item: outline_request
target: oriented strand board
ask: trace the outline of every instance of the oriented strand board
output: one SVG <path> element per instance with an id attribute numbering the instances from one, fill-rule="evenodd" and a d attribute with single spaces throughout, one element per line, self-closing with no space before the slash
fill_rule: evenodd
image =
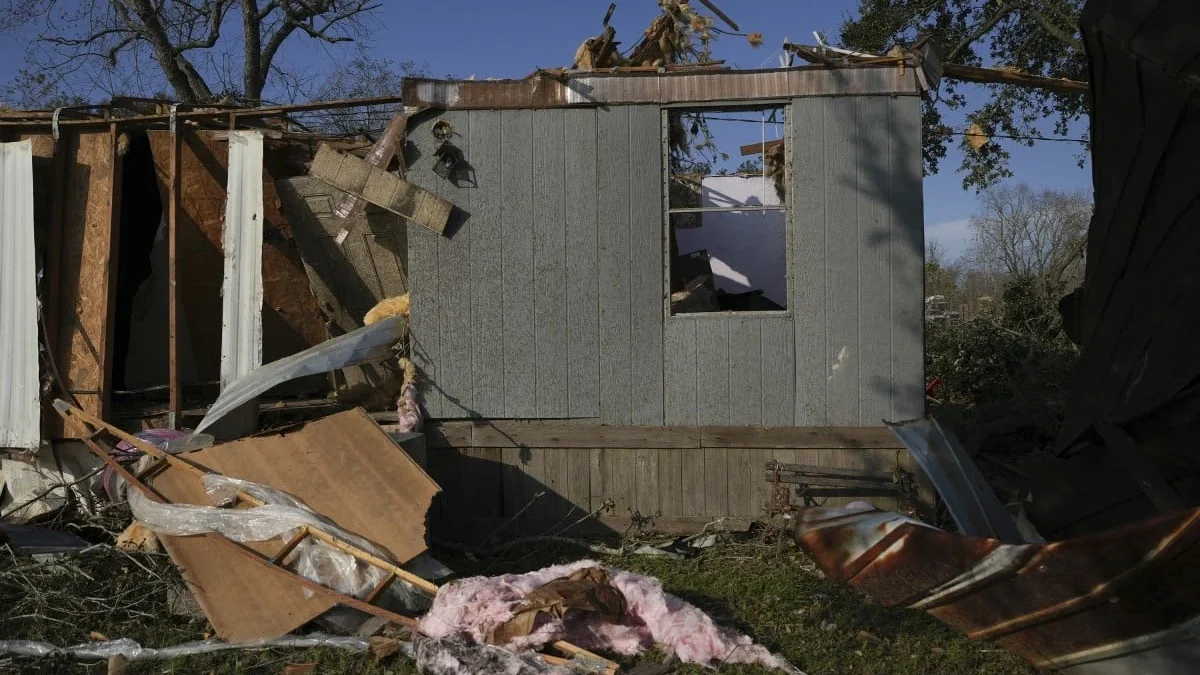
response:
<path id="1" fill-rule="evenodd" d="M 222 307 L 221 288 L 224 260 L 221 242 L 226 200 L 228 142 L 214 137 L 214 132 L 193 132 L 186 136 L 182 145 L 181 170 L 181 200 L 178 226 L 179 242 L 179 290 L 196 356 L 197 374 L 201 381 L 215 381 L 219 375 Z M 269 363 L 325 341 L 327 333 L 315 299 L 308 290 L 308 281 L 288 224 L 280 212 L 280 199 L 275 187 L 274 178 L 264 166 L 263 175 L 264 226 L 262 262 L 263 292 L 263 363 Z M 161 192 L 167 193 L 171 140 L 168 131 L 149 131 L 149 135 Z"/>
<path id="2" fill-rule="evenodd" d="M 401 565 L 424 551 L 426 513 L 439 486 L 359 408 L 287 430 L 219 445 L 185 455 L 188 459 L 218 473 L 272 486 L 295 496 L 348 531 L 381 546 Z M 298 586 L 252 560 L 231 554 L 219 543 L 200 537 L 165 537 L 164 543 L 220 636 L 231 641 L 267 637 L 288 633 L 329 607 L 328 601 L 317 597 L 306 599 Z M 152 486 L 171 501 L 211 505 L 197 479 L 172 467 L 155 478 Z M 269 556 L 282 546 L 277 540 L 250 546 Z"/>

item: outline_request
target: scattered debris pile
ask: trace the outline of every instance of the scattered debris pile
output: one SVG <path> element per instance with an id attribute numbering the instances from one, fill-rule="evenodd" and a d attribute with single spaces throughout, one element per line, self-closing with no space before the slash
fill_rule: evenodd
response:
<path id="1" fill-rule="evenodd" d="M 664 592 L 658 580 L 584 560 L 523 574 L 512 574 L 495 577 L 474 577 L 452 582 L 441 590 L 419 626 L 422 633 L 435 638 L 447 638 L 465 632 L 473 641 L 524 649 L 538 647 L 565 638 L 582 647 L 632 656 L 656 644 L 667 648 L 683 662 L 709 666 L 724 663 L 753 663 L 793 673 L 799 672 L 786 661 L 730 629 L 717 626 L 709 616 L 683 600 Z"/>

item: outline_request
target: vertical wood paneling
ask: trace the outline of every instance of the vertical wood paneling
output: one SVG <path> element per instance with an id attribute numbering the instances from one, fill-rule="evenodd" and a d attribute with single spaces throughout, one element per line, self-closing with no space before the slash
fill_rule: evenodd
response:
<path id="1" fill-rule="evenodd" d="M 615 508 L 613 515 L 620 517 L 629 517 L 631 509 L 637 509 L 638 505 L 637 482 L 637 466 L 636 451 L 631 448 L 612 448 L 607 450 L 611 457 L 612 473 L 612 497 L 615 501 Z"/>
<path id="2" fill-rule="evenodd" d="M 534 146 L 533 201 L 534 243 L 534 281 L 537 418 L 559 418 L 568 416 L 568 355 L 567 332 L 565 186 L 565 131 L 562 111 L 547 109 L 533 112 L 538 141 Z"/>
<path id="3" fill-rule="evenodd" d="M 729 515 L 729 473 L 727 449 L 721 448 L 705 448 L 695 452 L 702 452 L 704 457 L 704 481 L 703 485 L 704 499 L 703 515 L 709 517 L 721 517 Z"/>
<path id="4" fill-rule="evenodd" d="M 667 319 L 664 328 L 664 362 L 663 375 L 664 379 L 665 425 L 695 425 L 697 418 L 697 395 L 698 391 L 697 364 L 696 320 Z"/>
<path id="5" fill-rule="evenodd" d="M 465 519 L 499 518 L 504 514 L 503 494 L 502 451 L 497 448 L 467 448 L 462 451 L 463 462 L 462 481 L 469 505 L 469 512 L 463 515 Z"/>
<path id="6" fill-rule="evenodd" d="M 697 425 L 725 425 L 729 423 L 730 373 L 728 323 L 722 320 L 714 321 L 697 320 L 696 324 L 697 380 Z"/>
<path id="7" fill-rule="evenodd" d="M 536 368 L 533 224 L 532 199 L 533 171 L 533 112 L 528 110 L 505 110 L 501 112 L 502 202 L 503 236 L 502 245 L 503 267 L 504 352 L 505 417 L 536 417 Z"/>
<path id="8" fill-rule="evenodd" d="M 558 522 L 567 516 L 569 508 L 568 493 L 569 485 L 568 453 L 572 450 L 559 448 L 549 448 L 540 450 L 544 458 L 544 472 L 542 481 L 547 494 L 540 499 L 544 503 L 543 512 L 544 518 L 552 524 Z"/>
<path id="9" fill-rule="evenodd" d="M 890 118 L 891 216 L 891 301 L 892 353 L 891 376 L 894 387 L 892 417 L 897 420 L 917 418 L 924 414 L 924 333 L 923 310 L 924 286 L 924 240 L 920 101 L 908 96 L 889 100 L 892 107 Z"/>
<path id="10" fill-rule="evenodd" d="M 471 243 L 469 273 L 471 281 L 471 315 L 473 399 L 472 404 L 475 412 L 484 417 L 501 417 L 505 415 L 504 398 L 504 361 L 503 242 L 501 122 L 500 113 L 493 111 L 471 111 L 469 115 L 468 141 L 470 150 L 468 160 L 472 167 L 476 183 L 470 198 L 471 211 L 469 224 Z"/>
<path id="11" fill-rule="evenodd" d="M 762 513 L 769 505 L 773 504 L 775 485 L 772 481 L 767 480 L 765 467 L 768 462 L 773 460 L 782 463 L 797 463 L 795 450 L 785 449 L 769 449 L 760 451 L 756 451 L 752 457 L 752 484 L 756 513 Z M 793 491 L 791 485 L 781 484 L 781 490 L 787 492 L 789 496 Z"/>
<path id="12" fill-rule="evenodd" d="M 599 417 L 599 375 L 600 371 L 597 246 L 597 148 L 596 111 L 591 109 L 565 110 L 565 156 L 567 305 L 569 413 L 571 417 Z"/>
<path id="13" fill-rule="evenodd" d="M 876 425 L 891 415 L 891 402 L 895 393 L 891 377 L 891 324 L 890 318 L 891 296 L 890 177 L 889 107 L 890 99 L 883 97 L 864 97 L 859 100 L 859 130 L 856 137 L 858 174 L 857 219 L 859 261 L 858 344 L 857 349 L 859 414 L 856 423 L 866 425 Z"/>
<path id="14" fill-rule="evenodd" d="M 699 517 L 706 514 L 706 490 L 707 484 L 705 468 L 705 451 L 701 449 L 682 449 L 681 454 L 681 464 L 683 500 L 681 515 L 689 517 Z"/>
<path id="15" fill-rule="evenodd" d="M 631 385 L 632 423 L 642 425 L 662 425 L 664 420 L 663 339 L 664 262 L 663 258 L 664 238 L 662 203 L 662 162 L 661 115 L 657 106 L 635 106 L 630 109 L 629 167 L 627 171 L 629 196 L 631 269 Z"/>
<path id="16" fill-rule="evenodd" d="M 752 509 L 752 504 L 754 500 L 754 491 L 751 479 L 751 464 L 752 450 L 744 448 L 732 448 L 725 450 L 728 469 L 728 501 L 729 515 L 733 516 L 746 517 L 757 515 Z"/>
<path id="17" fill-rule="evenodd" d="M 471 212 L 471 189 L 456 186 L 452 181 L 440 181 L 441 196 L 458 206 L 453 211 L 444 236 L 438 238 L 439 297 L 441 358 L 438 383 L 445 396 L 441 417 L 470 417 L 474 409 L 472 363 L 472 314 L 471 237 L 473 228 L 469 216 Z M 470 119 L 467 111 L 451 111 L 444 117 L 462 137 L 456 139 L 465 157 L 471 157 L 470 138 Z"/>
<path id="18" fill-rule="evenodd" d="M 661 515 L 660 496 L 661 489 L 659 456 L 662 451 L 658 449 L 636 449 L 635 453 L 637 489 L 637 509 L 643 516 L 652 517 Z"/>
<path id="19" fill-rule="evenodd" d="M 729 321 L 729 424 L 758 426 L 762 424 L 762 346 L 761 327 L 763 319 L 755 317 L 731 317 Z"/>
<path id="20" fill-rule="evenodd" d="M 550 504 L 553 500 L 553 494 L 546 484 L 546 473 L 545 458 L 548 450 L 540 448 L 519 448 L 521 459 L 520 468 L 525 474 L 521 493 L 522 497 L 521 503 L 517 508 L 523 508 L 526 504 L 530 506 L 523 517 L 530 521 L 537 522 L 546 520 Z M 539 492 L 546 492 L 540 497 L 534 498 Z"/>
<path id="21" fill-rule="evenodd" d="M 826 186 L 830 178 L 826 171 L 825 99 L 817 98 L 793 98 L 791 124 L 794 169 L 790 197 L 792 201 L 793 250 L 791 271 L 795 344 L 794 348 L 795 370 L 794 425 L 823 425 L 827 423 L 826 377 L 829 365 L 826 355 L 827 332 L 825 295 L 827 263 L 826 258 Z"/>
<path id="22" fill-rule="evenodd" d="M 504 516 L 511 516 L 515 514 L 523 507 L 527 500 L 525 496 L 525 475 L 522 465 L 520 448 L 502 448 L 502 477 Z"/>
<path id="23" fill-rule="evenodd" d="M 591 471 L 590 450 L 584 449 L 571 449 L 566 451 L 568 480 L 566 498 L 576 510 L 569 522 L 573 522 L 593 510 L 591 504 Z"/>
<path id="24" fill-rule="evenodd" d="M 857 137 L 860 132 L 857 120 L 861 102 L 857 97 L 825 99 L 826 181 L 826 261 L 825 298 L 828 328 L 826 351 L 828 373 L 828 423 L 834 425 L 855 425 L 859 419 L 859 370 L 862 356 L 859 352 L 859 318 L 857 309 L 860 301 L 859 277 L 860 269 L 858 226 L 858 182 Z"/>
<path id="25" fill-rule="evenodd" d="M 658 450 L 659 511 L 664 518 L 678 517 L 685 515 L 683 475 L 683 449 L 673 448 Z"/>
<path id="26" fill-rule="evenodd" d="M 590 486 L 590 512 L 596 512 L 604 505 L 605 501 L 613 498 L 612 487 L 612 459 L 609 449 L 592 449 L 587 451 L 590 470 L 589 478 Z"/>
<path id="27" fill-rule="evenodd" d="M 793 424 L 795 415 L 795 379 L 796 373 L 794 327 L 793 318 L 761 320 L 762 381 L 761 390 L 762 425 L 767 426 L 789 426 Z"/>
<path id="28" fill-rule="evenodd" d="M 429 417 L 442 417 L 444 397 L 440 388 L 442 359 L 440 340 L 441 327 L 440 312 L 441 300 L 438 252 L 440 235 L 420 225 L 406 220 L 408 233 L 408 259 L 410 291 L 409 341 L 412 360 L 421 373 L 419 384 L 422 402 Z M 428 130 L 435 120 L 431 120 L 426 124 L 420 125 L 416 132 L 407 135 L 416 152 L 406 164 L 413 169 L 407 173 L 408 182 L 438 194 L 441 181 L 428 169 L 428 165 L 417 165 L 414 160 L 433 156 L 436 141 Z"/>
<path id="29" fill-rule="evenodd" d="M 599 152 L 597 165 L 599 305 L 600 384 L 600 414 L 604 423 L 629 424 L 632 419 L 631 399 L 631 375 L 630 214 L 628 188 L 632 168 L 629 162 L 629 107 L 612 107 L 597 111 L 597 146 L 603 150 Z"/>

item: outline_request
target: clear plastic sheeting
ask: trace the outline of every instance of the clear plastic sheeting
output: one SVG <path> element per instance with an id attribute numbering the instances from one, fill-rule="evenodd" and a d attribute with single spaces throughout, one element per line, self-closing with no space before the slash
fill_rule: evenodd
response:
<path id="1" fill-rule="evenodd" d="M 306 525 L 325 532 L 383 559 L 388 559 L 388 555 L 369 541 L 345 531 L 289 494 L 266 486 L 217 474 L 205 474 L 204 481 L 206 491 L 215 504 L 227 504 L 241 491 L 265 503 L 261 506 L 239 509 L 183 504 L 156 503 L 138 491 L 129 492 L 129 503 L 135 519 L 159 535 L 186 536 L 215 533 L 240 543 L 266 541 L 278 537 L 288 542 L 299 528 Z M 345 595 L 364 598 L 388 575 L 384 570 L 367 564 L 312 537 L 308 537 L 297 546 L 288 558 L 295 573 Z"/>
<path id="2" fill-rule="evenodd" d="M 80 660 L 106 659 L 118 655 L 129 661 L 152 659 L 166 659 L 231 650 L 278 648 L 313 648 L 322 647 L 343 649 L 356 652 L 363 652 L 370 648 L 369 638 L 353 636 L 335 636 L 315 634 L 306 636 L 284 636 L 279 638 L 233 643 L 216 640 L 195 641 L 163 648 L 146 648 L 129 638 L 85 643 L 62 648 L 49 643 L 23 640 L 0 640 L 0 652 L 28 657 L 65 656 Z M 403 652 L 412 656 L 412 645 L 404 642 Z"/>
<path id="3" fill-rule="evenodd" d="M 414 648 L 416 664 L 419 672 L 428 675 L 571 675 L 572 671 L 564 667 L 552 665 L 531 652 L 519 654 L 491 645 L 474 643 L 462 635 L 439 639 L 417 638 Z"/>
<path id="4" fill-rule="evenodd" d="M 407 330 L 406 317 L 393 316 L 355 330 L 293 355 L 260 367 L 228 384 L 196 428 L 196 435 L 201 433 L 227 414 L 266 391 L 282 383 L 299 378 L 386 359 L 393 355 L 392 347 L 403 338 Z"/>

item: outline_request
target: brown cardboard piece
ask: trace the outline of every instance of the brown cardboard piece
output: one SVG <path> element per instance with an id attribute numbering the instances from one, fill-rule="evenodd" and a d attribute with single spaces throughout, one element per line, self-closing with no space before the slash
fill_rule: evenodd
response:
<path id="1" fill-rule="evenodd" d="M 402 565 L 426 550 L 425 535 L 426 512 L 439 486 L 360 408 L 284 430 L 223 444 L 184 455 L 188 460 L 221 474 L 267 485 L 291 494 L 344 529 L 369 540 L 386 550 L 397 563 Z M 162 537 L 162 542 L 220 637 L 233 641 L 277 637 L 291 632 L 334 606 L 332 600 L 319 594 L 306 598 L 302 587 L 284 575 L 213 540 L 217 536 Z M 180 469 L 168 468 L 152 480 L 153 487 L 171 502 L 212 505 L 200 481 Z M 247 544 L 267 557 L 275 555 L 284 545 L 280 540 Z"/>

